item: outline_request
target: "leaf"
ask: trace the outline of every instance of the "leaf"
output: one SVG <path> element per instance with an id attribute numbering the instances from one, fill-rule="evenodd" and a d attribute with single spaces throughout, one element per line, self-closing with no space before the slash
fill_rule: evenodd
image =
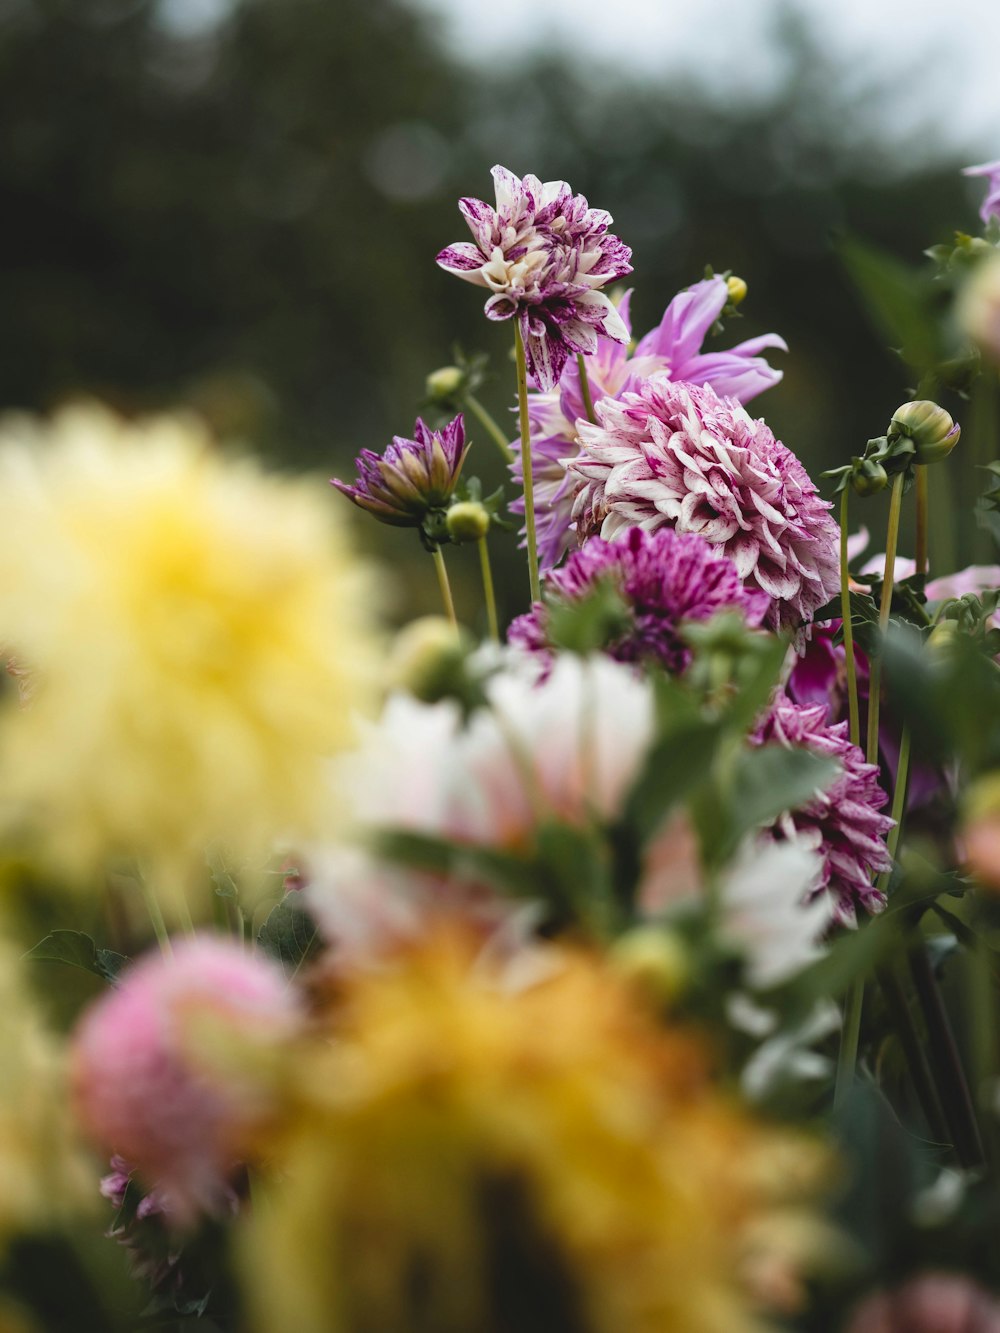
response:
<path id="1" fill-rule="evenodd" d="M 641 843 L 654 834 L 661 824 L 664 816 L 675 803 L 692 792 L 709 775 L 722 732 L 720 723 L 698 720 L 677 727 L 660 738 L 650 751 L 626 804 L 624 822 L 635 830 Z"/>
<path id="2" fill-rule="evenodd" d="M 727 796 L 728 812 L 726 835 L 730 848 L 735 848 L 747 832 L 770 823 L 783 813 L 803 806 L 833 780 L 841 769 L 837 762 L 806 749 L 790 748 L 780 744 L 771 744 L 743 751 L 736 760 Z"/>
<path id="3" fill-rule="evenodd" d="M 286 977 L 290 979 L 319 951 L 320 941 L 316 925 L 303 906 L 299 892 L 292 890 L 271 911 L 258 932 L 257 942 L 267 954 L 281 965 Z"/>
<path id="4" fill-rule="evenodd" d="M 23 956 L 34 960 L 58 962 L 87 971 L 107 982 L 114 983 L 120 970 L 129 961 L 126 957 L 113 951 L 97 947 L 91 937 L 82 932 L 71 930 L 54 930 Z"/>
<path id="5" fill-rule="evenodd" d="M 852 238 L 843 238 L 838 245 L 840 256 L 863 298 L 873 323 L 891 345 L 898 348 L 907 364 L 922 373 L 932 368 L 938 360 L 938 340 L 936 324 L 929 307 L 930 284 L 922 274 L 910 269 L 890 255 Z"/>

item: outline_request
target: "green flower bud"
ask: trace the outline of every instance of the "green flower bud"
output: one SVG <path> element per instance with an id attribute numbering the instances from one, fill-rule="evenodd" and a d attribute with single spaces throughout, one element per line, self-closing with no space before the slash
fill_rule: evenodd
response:
<path id="1" fill-rule="evenodd" d="M 882 491 L 888 484 L 888 475 L 886 469 L 878 460 L 869 458 L 856 458 L 851 471 L 851 486 L 855 493 L 862 497 L 867 497 Z"/>
<path id="2" fill-rule="evenodd" d="M 954 421 L 950 414 L 934 402 L 927 400 L 918 400 L 901 405 L 894 414 L 888 432 L 890 442 L 902 438 L 910 440 L 914 447 L 913 461 L 918 464 L 927 465 L 941 460 L 948 456 L 960 439 L 960 428 Z"/>
<path id="3" fill-rule="evenodd" d="M 426 393 L 428 398 L 434 401 L 445 403 L 453 399 L 462 387 L 465 378 L 462 370 L 457 366 L 451 365 L 436 370 L 428 375 L 425 384 Z"/>
<path id="4" fill-rule="evenodd" d="M 447 512 L 446 523 L 448 534 L 453 542 L 460 543 L 477 541 L 488 534 L 491 523 L 490 514 L 482 503 L 475 501 L 459 501 L 452 505 Z"/>
<path id="5" fill-rule="evenodd" d="M 732 275 L 726 281 L 729 298 L 730 303 L 734 306 L 740 305 L 746 297 L 748 289 L 746 282 L 738 276 Z"/>
<path id="6" fill-rule="evenodd" d="M 691 967 L 687 945 L 675 931 L 654 926 L 640 926 L 625 932 L 612 946 L 609 957 L 612 966 L 618 973 L 637 985 L 656 1003 L 668 1004 L 676 999 L 684 990 L 690 977 Z"/>
<path id="7" fill-rule="evenodd" d="M 390 654 L 386 682 L 389 688 L 403 689 L 424 702 L 434 702 L 446 695 L 454 682 L 461 674 L 465 657 L 473 644 L 465 631 L 457 631 L 447 618 L 427 615 L 412 622 L 396 635 Z"/>

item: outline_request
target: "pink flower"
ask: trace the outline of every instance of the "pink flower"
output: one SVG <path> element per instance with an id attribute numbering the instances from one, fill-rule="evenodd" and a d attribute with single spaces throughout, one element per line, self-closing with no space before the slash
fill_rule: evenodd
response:
<path id="1" fill-rule="evenodd" d="M 926 1273 L 913 1278 L 893 1291 L 880 1291 L 868 1297 L 857 1309 L 847 1327 L 847 1333 L 1000 1333 L 1000 1302 L 971 1278 L 960 1274 Z"/>
<path id="2" fill-rule="evenodd" d="M 598 347 L 598 333 L 625 343 L 629 335 L 610 299 L 599 290 L 631 270 L 631 250 L 607 230 L 612 220 L 606 212 L 590 208 L 583 196 L 573 195 L 570 186 L 561 180 L 543 183 L 531 174 L 520 180 L 500 165 L 493 167 L 497 208 L 477 199 L 463 198 L 458 204 L 475 240 L 453 244 L 439 253 L 437 263 L 447 271 L 492 291 L 484 309 L 488 318 L 500 321 L 516 317 L 524 339 L 528 371 L 542 389 L 553 389 L 571 352 L 592 354 Z"/>
<path id="3" fill-rule="evenodd" d="M 729 297 L 725 280 L 718 276 L 700 282 L 673 297 L 658 327 L 641 339 L 631 356 L 628 348 L 608 339 L 600 339 L 596 352 L 585 360 L 592 401 L 618 397 L 637 382 L 655 376 L 710 386 L 744 403 L 780 380 L 783 372 L 773 369 L 759 353 L 768 348 L 788 349 L 776 333 L 753 339 L 727 350 L 708 353 L 700 349 Z M 578 479 L 567 471 L 566 460 L 578 454 L 577 421 L 586 417 L 578 366 L 574 360 L 567 362 L 558 385 L 552 391 L 529 393 L 529 407 L 539 560 L 542 571 L 554 566 L 573 543 L 572 510 Z M 627 330 L 631 330 L 629 306 L 631 293 L 626 293 L 617 310 Z M 519 482 L 522 478 L 520 458 L 511 463 L 511 473 Z M 523 500 L 512 503 L 511 512 L 523 513 Z"/>
<path id="4" fill-rule="evenodd" d="M 172 957 L 149 956 L 130 967 L 116 986 L 89 1008 L 75 1033 L 72 1060 L 74 1098 L 79 1118 L 92 1140 L 133 1165 L 161 1209 L 179 1226 L 189 1226 L 200 1213 L 229 1206 L 231 1178 L 248 1151 L 255 1133 L 273 1116 L 275 1095 L 266 1071 L 266 1060 L 296 1033 L 302 1021 L 298 1003 L 277 967 L 230 941 L 204 936 L 175 944 Z"/>
<path id="5" fill-rule="evenodd" d="M 826 890 L 833 896 L 835 918 L 845 924 L 854 924 L 858 906 L 871 913 L 882 909 L 884 900 L 871 883 L 873 873 L 890 869 L 892 864 L 884 840 L 894 821 L 879 812 L 888 800 L 878 781 L 878 766 L 866 764 L 862 751 L 848 741 L 848 723 L 827 724 L 825 704 L 801 705 L 781 696 L 775 700 L 751 739 L 757 745 L 772 743 L 809 750 L 836 760 L 842 769 L 834 781 L 799 808 L 782 816 L 771 832 L 778 841 L 797 836 L 802 845 L 816 849 L 822 856 L 822 871 L 812 894 Z"/>
<path id="6" fill-rule="evenodd" d="M 966 176 L 987 178 L 988 187 L 986 196 L 980 208 L 980 216 L 984 224 L 989 222 L 991 217 L 1000 218 L 1000 160 L 968 167 L 961 173 Z"/>
<path id="7" fill-rule="evenodd" d="M 592 537 L 560 570 L 550 572 L 545 583 L 549 599 L 564 603 L 578 602 L 591 595 L 602 581 L 612 580 L 626 608 L 627 619 L 605 650 L 618 661 L 654 660 L 675 674 L 685 669 L 692 655 L 680 632 L 685 622 L 705 621 L 724 609 L 736 611 L 753 627 L 759 626 L 770 600 L 762 593 L 745 589 L 732 562 L 720 550 L 699 536 L 663 529 L 651 534 L 633 527 L 616 543 Z M 514 620 L 508 635 L 510 643 L 547 653 L 550 649 L 547 637 L 548 607 L 536 603 L 531 613 Z"/>
<path id="8" fill-rule="evenodd" d="M 760 420 L 754 421 L 734 399 L 722 399 L 711 389 L 657 379 L 643 382 L 617 400 L 605 399 L 596 407 L 599 425 L 580 423 L 581 454 L 567 465 L 584 483 L 573 506 L 581 541 L 595 532 L 610 540 L 635 525 L 652 531 L 665 525 L 697 534 L 722 547 L 748 587 L 764 591 L 771 601 L 765 623 L 775 629 L 800 627 L 839 590 L 839 530 L 801 463 Z"/>

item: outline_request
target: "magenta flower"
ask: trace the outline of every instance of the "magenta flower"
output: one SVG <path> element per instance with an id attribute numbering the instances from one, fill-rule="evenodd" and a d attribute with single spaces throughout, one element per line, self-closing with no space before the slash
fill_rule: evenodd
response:
<path id="1" fill-rule="evenodd" d="M 600 424 L 579 423 L 581 453 L 567 465 L 585 483 L 576 496 L 574 510 L 580 540 L 596 532 L 608 539 L 635 525 L 650 530 L 665 526 L 698 533 L 724 549 L 748 587 L 762 590 L 772 601 L 764 622 L 773 629 L 798 628 L 839 590 L 839 529 L 798 458 L 776 439 L 762 420 L 754 421 L 736 400 L 720 398 L 710 386 L 699 387 L 658 378 L 640 383 L 616 400 L 604 399 L 596 409 Z"/>
<path id="2" fill-rule="evenodd" d="M 357 478 L 352 487 L 334 478 L 332 484 L 357 505 L 381 521 L 393 526 L 420 527 L 430 511 L 444 509 L 456 486 L 467 449 L 462 414 L 440 430 L 431 431 L 420 418 L 415 421 L 413 440 L 396 436 L 383 455 L 364 449 L 356 460 Z"/>
<path id="3" fill-rule="evenodd" d="M 268 1083 L 268 1059 L 298 1032 L 302 1020 L 298 1000 L 275 965 L 228 940 L 201 937 L 175 944 L 172 957 L 150 956 L 129 967 L 115 987 L 88 1009 L 74 1037 L 72 1070 L 74 1098 L 80 1122 L 95 1142 L 132 1165 L 165 1214 L 179 1227 L 189 1226 L 199 1214 L 229 1207 L 232 1180 L 256 1133 L 273 1116 L 276 1092 Z"/>
<path id="4" fill-rule="evenodd" d="M 878 781 L 878 766 L 866 764 L 862 751 L 848 741 L 848 723 L 828 724 L 825 704 L 800 705 L 783 696 L 776 699 L 751 739 L 754 744 L 774 743 L 809 750 L 834 759 L 842 766 L 839 774 L 829 786 L 798 809 L 783 815 L 770 832 L 778 842 L 794 836 L 821 854 L 823 869 L 812 896 L 825 890 L 833 896 L 835 919 L 845 924 L 854 924 L 858 907 L 868 912 L 880 911 L 886 901 L 871 883 L 873 873 L 890 869 L 892 864 L 884 840 L 894 821 L 879 812 L 888 800 Z"/>
<path id="5" fill-rule="evenodd" d="M 745 589 L 732 562 L 718 549 L 699 536 L 662 529 L 652 534 L 633 527 L 616 543 L 592 537 L 560 570 L 550 573 L 545 583 L 554 600 L 571 603 L 586 598 L 602 580 L 612 580 L 628 609 L 628 621 L 605 649 L 620 662 L 655 660 L 673 674 L 684 671 L 692 655 L 680 632 L 686 621 L 706 621 L 718 612 L 727 609 L 741 612 L 750 626 L 758 627 L 770 603 L 765 594 Z M 511 643 L 548 653 L 550 646 L 547 636 L 548 608 L 536 603 L 531 612 L 513 621 L 508 636 Z"/>
<path id="6" fill-rule="evenodd" d="M 966 176 L 987 178 L 988 187 L 986 196 L 980 208 L 980 216 L 985 225 L 993 217 L 1000 218 L 1000 159 L 989 163 L 968 167 L 963 170 L 962 174 Z"/>
<path id="7" fill-rule="evenodd" d="M 542 390 L 554 388 L 570 353 L 592 354 L 597 348 L 598 333 L 624 343 L 629 335 L 614 306 L 600 288 L 631 271 L 631 250 L 607 230 L 612 219 L 605 211 L 590 209 L 584 196 L 573 195 L 567 182 L 541 182 L 532 174 L 520 179 L 498 164 L 492 170 L 496 194 L 496 209 L 479 199 L 463 198 L 458 205 L 475 239 L 450 245 L 437 255 L 437 264 L 448 271 L 491 292 L 484 311 L 491 320 L 518 319 L 525 347 L 528 371 Z"/>
<path id="8" fill-rule="evenodd" d="M 724 351 L 705 353 L 700 348 L 728 299 L 727 283 L 720 276 L 699 282 L 672 299 L 658 327 L 641 339 L 634 351 L 608 339 L 600 339 L 596 352 L 585 360 L 592 401 L 617 397 L 640 380 L 662 375 L 670 380 L 712 385 L 716 391 L 744 403 L 780 380 L 783 373 L 771 367 L 758 353 L 770 347 L 788 351 L 783 338 L 771 333 Z M 567 472 L 566 461 L 579 452 L 576 422 L 586 416 L 576 359 L 567 363 L 558 386 L 550 392 L 529 392 L 529 410 L 539 563 L 543 572 L 555 565 L 573 544 L 572 510 L 579 479 Z M 626 329 L 631 331 L 629 292 L 617 308 Z M 522 461 L 517 457 L 510 468 L 517 482 L 522 481 Z M 512 512 L 523 513 L 523 499 L 510 505 Z"/>

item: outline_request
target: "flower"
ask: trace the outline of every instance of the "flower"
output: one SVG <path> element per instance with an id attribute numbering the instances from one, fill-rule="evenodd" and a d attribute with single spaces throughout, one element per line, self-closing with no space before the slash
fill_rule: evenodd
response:
<path id="1" fill-rule="evenodd" d="M 600 339 L 596 351 L 585 359 L 588 384 L 594 404 L 606 396 L 617 398 L 638 381 L 661 375 L 672 380 L 712 385 L 718 392 L 744 403 L 780 380 L 783 372 L 773 369 L 759 353 L 769 347 L 788 351 L 784 340 L 775 334 L 764 335 L 725 351 L 706 353 L 700 347 L 729 298 L 726 282 L 719 276 L 698 283 L 673 297 L 658 327 L 643 337 L 633 351 L 609 339 Z M 529 412 L 539 561 L 542 572 L 556 564 L 572 543 L 572 507 L 579 480 L 567 471 L 566 460 L 578 454 L 577 421 L 586 417 L 578 365 L 575 360 L 567 362 L 558 385 L 551 392 L 529 392 Z M 626 328 L 630 331 L 630 295 L 626 293 L 617 309 Z M 523 477 L 520 457 L 511 464 L 511 473 L 519 482 Z M 523 499 L 510 505 L 511 512 L 523 512 Z"/>
<path id="2" fill-rule="evenodd" d="M 285 1133 L 276 1146 L 274 1185 L 243 1233 L 242 1276 L 256 1330 L 293 1326 L 300 1333 L 333 1333 L 356 1328 L 508 1329 L 538 1327 L 641 1333 L 675 1327 L 689 1333 L 749 1333 L 760 1328 L 749 1280 L 769 1263 L 797 1275 L 791 1219 L 807 1230 L 811 1220 L 802 1203 L 816 1189 L 819 1154 L 810 1142 L 755 1121 L 718 1093 L 708 1077 L 709 1060 L 696 1038 L 658 1023 L 608 965 L 581 953 L 556 951 L 542 977 L 517 985 L 460 937 L 438 934 L 389 968 L 347 979 L 331 1039 L 302 1054 Z"/>
<path id="3" fill-rule="evenodd" d="M 890 443 L 904 438 L 913 444 L 913 461 L 918 464 L 927 465 L 945 459 L 958 443 L 962 430 L 948 412 L 933 401 L 927 400 L 914 400 L 903 404 L 893 413 L 887 437 Z"/>
<path id="4" fill-rule="evenodd" d="M 569 604 L 587 598 L 602 581 L 611 581 L 627 607 L 627 622 L 606 647 L 609 654 L 620 661 L 654 660 L 674 674 L 684 670 L 692 654 L 681 633 L 685 622 L 707 620 L 723 609 L 737 610 L 753 628 L 759 625 L 770 604 L 766 594 L 744 588 L 733 562 L 702 537 L 665 528 L 652 533 L 633 527 L 616 543 L 592 537 L 560 570 L 550 572 L 545 583 L 551 600 Z M 547 651 L 548 608 L 537 603 L 531 612 L 514 621 L 507 636 L 511 644 Z"/>
<path id="5" fill-rule="evenodd" d="M 774 629 L 798 627 L 839 590 L 839 530 L 797 457 L 774 437 L 763 421 L 754 421 L 735 400 L 720 398 L 710 386 L 700 387 L 657 379 L 641 383 L 617 400 L 605 399 L 597 406 L 598 426 L 580 422 L 581 454 L 567 465 L 585 483 L 575 499 L 574 512 L 581 541 L 595 532 L 610 540 L 633 525 L 652 530 L 665 526 L 698 533 L 724 549 L 749 587 L 761 590 L 772 600 L 765 621 Z"/>
<path id="6" fill-rule="evenodd" d="M 842 770 L 827 787 L 797 809 L 780 817 L 770 834 L 779 841 L 797 836 L 803 845 L 814 849 L 822 855 L 822 872 L 813 889 L 813 897 L 825 891 L 833 898 L 835 919 L 845 924 L 854 924 L 858 906 L 871 913 L 882 909 L 885 899 L 871 884 L 872 873 L 891 869 L 892 862 L 883 840 L 894 821 L 879 812 L 888 800 L 878 781 L 878 766 L 865 763 L 862 751 L 848 741 L 848 723 L 827 724 L 825 704 L 802 705 L 778 696 L 751 738 L 754 744 L 778 743 L 787 747 L 800 747 L 837 760 Z"/>
<path id="7" fill-rule="evenodd" d="M 419 527 L 430 511 L 445 509 L 457 483 L 466 452 L 463 418 L 461 414 L 440 430 L 431 431 L 420 418 L 415 421 L 413 440 L 397 436 L 381 456 L 365 448 L 356 460 L 358 476 L 353 487 L 333 478 L 332 484 L 355 504 L 383 522 L 393 526 Z"/>
<path id="8" fill-rule="evenodd" d="M 971 177 L 986 177 L 988 185 L 987 194 L 980 208 L 980 216 L 984 224 L 989 222 L 992 217 L 1000 217 L 1000 160 L 964 168 L 962 174 Z"/>
<path id="9" fill-rule="evenodd" d="M 249 460 L 223 460 L 194 420 L 165 418 L 129 424 L 96 407 L 65 410 L 48 424 L 11 420 L 0 433 L 0 638 L 33 673 L 34 692 L 27 707 L 0 701 L 0 797 L 5 822 L 37 840 L 38 849 L 61 873 L 80 878 L 100 871 L 108 855 L 140 855 L 160 887 L 204 872 L 205 846 L 223 841 L 245 859 L 266 854 L 275 835 L 314 830 L 327 816 L 322 776 L 329 754 L 349 740 L 354 710 L 367 704 L 373 655 L 368 582 L 313 483 L 266 476 Z"/>
<path id="10" fill-rule="evenodd" d="M 1000 1301 L 966 1275 L 926 1272 L 915 1277 L 894 1290 L 877 1292 L 867 1298 L 854 1313 L 847 1327 L 847 1333 L 1000 1333 Z"/>
<path id="11" fill-rule="evenodd" d="M 277 1065 L 281 1051 L 297 1034 L 303 1021 L 298 1000 L 277 965 L 229 940 L 199 936 L 174 944 L 171 956 L 152 955 L 132 965 L 120 977 L 119 984 L 88 1008 L 74 1034 L 72 1054 L 73 1099 L 79 1119 L 94 1142 L 131 1164 L 156 1197 L 158 1208 L 180 1227 L 188 1226 L 201 1214 L 230 1206 L 230 1180 L 275 1114 L 277 1103 Z"/>
<path id="12" fill-rule="evenodd" d="M 541 389 L 553 389 L 571 352 L 589 354 L 596 350 L 598 333 L 625 343 L 629 335 L 610 299 L 599 289 L 631 271 L 631 250 L 607 230 L 612 220 L 605 211 L 590 209 L 584 196 L 574 196 L 569 185 L 563 181 L 541 182 L 532 174 L 519 179 L 498 164 L 492 170 L 496 194 L 496 210 L 479 199 L 463 198 L 458 205 L 476 240 L 452 244 L 437 255 L 438 266 L 470 282 L 488 288 L 492 293 L 484 306 L 487 318 L 500 321 L 516 317 L 524 344 L 528 370 Z"/>
<path id="13" fill-rule="evenodd" d="M 976 266 L 961 288 L 956 305 L 956 320 L 960 328 L 995 362 L 1000 362 L 1000 252 L 995 252 Z"/>

